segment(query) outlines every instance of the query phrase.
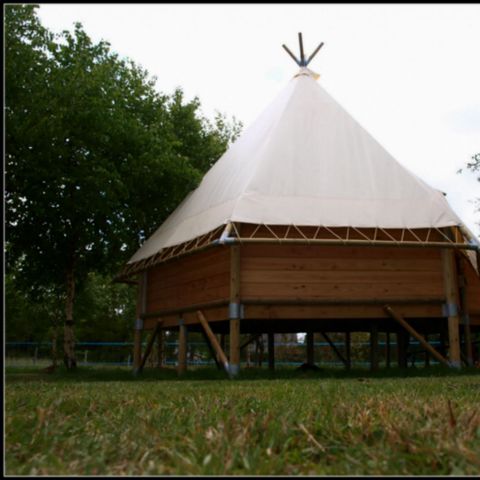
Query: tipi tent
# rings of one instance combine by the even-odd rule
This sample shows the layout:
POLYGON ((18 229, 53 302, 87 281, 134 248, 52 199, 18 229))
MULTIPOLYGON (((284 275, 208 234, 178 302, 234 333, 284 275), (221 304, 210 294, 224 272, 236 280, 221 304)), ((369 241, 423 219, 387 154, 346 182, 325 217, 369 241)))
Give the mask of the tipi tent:
MULTIPOLYGON (((378 331, 398 333, 400 344, 409 335, 449 331, 449 358, 439 357, 453 365, 460 365, 460 333, 465 333, 467 352, 471 362, 471 330, 480 327, 480 282, 478 276, 479 243, 450 207, 442 193, 431 187, 400 164, 319 85, 317 75, 307 67, 301 43, 300 68, 285 88, 207 173, 196 190, 192 192, 131 258, 121 275, 123 279, 138 276, 140 288, 136 334, 135 367, 141 366, 140 338, 142 330, 180 329, 180 342, 186 342, 186 329, 202 329, 232 375, 238 371, 240 360, 240 332, 253 334, 290 332, 324 332, 371 331, 373 343, 378 331), (216 340, 215 333, 230 333, 230 361, 216 340)), ((181 371, 185 365, 184 357, 178 359, 181 371)), ((313 354, 310 348, 308 362, 312 362, 313 354)))

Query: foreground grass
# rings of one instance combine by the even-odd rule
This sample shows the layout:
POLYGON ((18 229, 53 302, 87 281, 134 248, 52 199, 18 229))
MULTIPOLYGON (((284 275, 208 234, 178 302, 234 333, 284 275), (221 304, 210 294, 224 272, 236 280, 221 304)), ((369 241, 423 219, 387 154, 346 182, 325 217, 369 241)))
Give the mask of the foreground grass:
POLYGON ((244 371, 240 380, 228 381, 221 372, 204 369, 189 373, 180 381, 173 370, 146 373, 135 380, 129 371, 81 368, 74 374, 61 371, 51 376, 34 369, 7 369, 5 402, 5 458, 7 474, 126 475, 158 474, 171 475, 255 475, 338 474, 342 475, 381 474, 414 475, 480 475, 480 376, 477 369, 459 373, 439 369, 371 374, 364 371, 347 373, 330 371, 305 373, 288 370, 271 373, 263 371, 244 371))

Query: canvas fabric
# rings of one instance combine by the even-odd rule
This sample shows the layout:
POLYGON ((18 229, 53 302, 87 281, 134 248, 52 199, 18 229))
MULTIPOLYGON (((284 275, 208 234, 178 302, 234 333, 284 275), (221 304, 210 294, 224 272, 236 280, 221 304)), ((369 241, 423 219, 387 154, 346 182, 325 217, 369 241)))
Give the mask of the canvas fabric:
POLYGON ((368 228, 379 227, 387 229, 444 227, 462 224, 441 192, 430 186, 398 162, 346 111, 317 82, 318 75, 303 67, 290 81, 284 89, 206 174, 198 187, 190 193, 169 217, 132 257, 129 263, 147 258, 165 248, 191 240, 230 222, 243 222, 255 224, 368 228))

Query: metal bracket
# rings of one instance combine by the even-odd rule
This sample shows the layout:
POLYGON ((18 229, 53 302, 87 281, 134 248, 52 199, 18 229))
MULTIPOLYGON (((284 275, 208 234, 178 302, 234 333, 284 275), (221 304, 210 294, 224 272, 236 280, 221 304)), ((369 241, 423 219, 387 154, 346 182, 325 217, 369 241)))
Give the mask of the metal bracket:
POLYGON ((142 318, 137 318, 135 321, 135 330, 143 330, 144 322, 142 318))
POLYGON ((446 303, 442 305, 442 315, 446 317, 455 316, 459 315, 458 306, 454 303, 446 303))
POLYGON ((224 245, 233 244, 237 242, 237 239, 232 237, 227 236, 222 239, 218 239, 213 241, 212 244, 217 245, 224 245))
POLYGON ((244 305, 240 303, 230 302, 229 305, 229 318, 232 319, 239 319, 237 318, 243 319, 244 317, 244 305))
POLYGON ((229 239, 229 232, 226 228, 221 235, 219 239, 219 242, 220 244, 225 243, 226 240, 229 239))
POLYGON ((236 364, 229 364, 228 369, 228 373, 231 378, 238 376, 240 369, 240 365, 236 364))
POLYGON ((476 239, 472 238, 467 241, 468 244, 473 246, 477 248, 475 249, 478 251, 480 251, 480 244, 476 239))
POLYGON ((461 361, 449 361, 449 362, 451 368, 455 368, 460 369, 461 367, 461 361))

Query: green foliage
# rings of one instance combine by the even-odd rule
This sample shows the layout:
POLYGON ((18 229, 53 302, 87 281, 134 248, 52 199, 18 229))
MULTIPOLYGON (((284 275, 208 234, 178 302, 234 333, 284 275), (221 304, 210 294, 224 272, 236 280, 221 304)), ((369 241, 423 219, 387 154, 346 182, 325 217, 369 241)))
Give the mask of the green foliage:
POLYGON ((132 293, 132 287, 125 284, 111 283, 110 278, 91 271, 88 277, 85 287, 77 298, 76 320, 77 324, 77 337, 79 341, 132 341, 132 320, 135 316, 135 297, 132 293))
POLYGON ((361 372, 338 375, 312 373, 308 375, 293 371, 269 372, 243 372, 241 380, 229 381, 222 372, 200 369, 179 380, 174 370, 151 371, 136 379, 125 370, 80 369, 76 376, 61 371, 52 375, 15 370, 7 373, 5 401, 5 466, 8 475, 358 475, 477 475, 480 467, 479 371, 456 373, 446 369, 426 369, 422 374, 411 370, 408 376, 391 371, 372 375, 361 372))
MULTIPOLYGON (((471 161, 467 162, 466 164, 466 168, 477 175, 477 181, 480 182, 480 152, 471 156, 471 161)), ((475 201, 477 212, 480 212, 480 197, 477 197, 476 201, 475 201)), ((464 169, 459 169, 457 173, 462 173, 464 169)))
POLYGON ((200 100, 196 98, 185 106, 182 90, 177 89, 169 100, 168 107, 174 130, 178 138, 177 147, 177 154, 183 159, 188 159, 195 168, 202 172, 206 172, 224 152, 226 146, 237 138, 241 129, 241 124, 234 119, 232 125, 228 124, 225 115, 217 113, 213 124, 205 118, 199 117, 195 114, 200 107, 200 100))
MULTIPOLYGON (((476 153, 478 154, 472 155, 472 161, 467 163, 467 168, 468 168, 473 171, 479 171, 480 173, 480 153, 476 153)), ((478 181, 480 181, 480 174, 477 178, 478 181)))
POLYGON ((6 341, 34 341, 38 342, 51 340, 51 329, 60 324, 62 319, 62 299, 56 292, 47 289, 37 292, 37 296, 34 300, 21 290, 17 288, 13 274, 8 274, 4 277, 5 299, 5 325, 6 341))
MULTIPOLYGON (((472 161, 467 163, 467 168, 473 172, 477 172, 477 181, 480 182, 480 153, 476 154, 472 156, 472 161)), ((479 196, 476 200, 476 204, 477 212, 480 212, 480 198, 479 196)))
MULTIPOLYGON (((89 289, 94 288, 89 272, 101 273, 105 289, 111 288, 109 280, 199 181, 207 168, 221 155, 241 127, 236 121, 231 126, 221 114, 212 125, 200 114, 200 100, 186 101, 180 88, 170 97, 157 92, 147 71, 130 60, 120 58, 104 40, 94 44, 78 22, 73 30, 54 35, 39 24, 34 5, 7 5, 5 9, 6 161, 6 250, 7 270, 13 272, 19 295, 26 294, 35 299, 45 299, 46 292, 65 296, 67 274, 74 272, 76 291, 80 293, 90 278, 89 289)), ((98 315, 110 318, 102 304, 99 313, 85 307, 81 318, 94 322, 99 332, 103 327, 98 315)))
MULTIPOLYGON (((112 283, 109 277, 91 271, 84 282, 84 286, 77 298, 77 340, 82 341, 131 341, 132 331, 132 320, 135 316, 135 295, 132 295, 132 287, 124 284, 112 283)), ((6 302, 5 311, 6 321, 5 328, 7 341, 27 341, 46 342, 52 340, 53 329, 57 328, 60 341, 62 336, 61 326, 63 322, 63 296, 53 290, 46 289, 38 291, 35 298, 19 289, 13 274, 6 274, 5 279, 5 294, 6 302)))

